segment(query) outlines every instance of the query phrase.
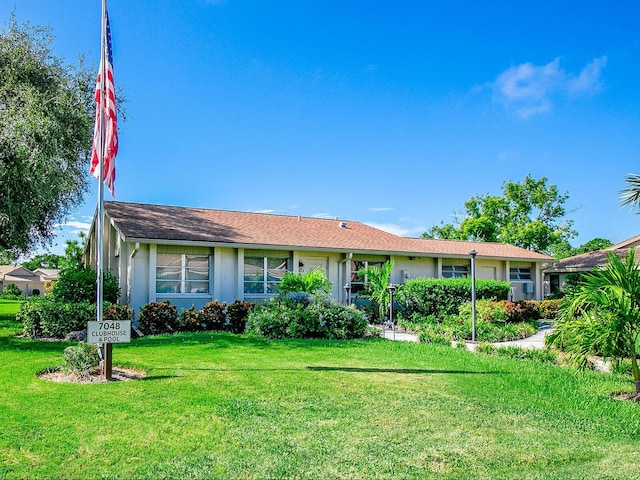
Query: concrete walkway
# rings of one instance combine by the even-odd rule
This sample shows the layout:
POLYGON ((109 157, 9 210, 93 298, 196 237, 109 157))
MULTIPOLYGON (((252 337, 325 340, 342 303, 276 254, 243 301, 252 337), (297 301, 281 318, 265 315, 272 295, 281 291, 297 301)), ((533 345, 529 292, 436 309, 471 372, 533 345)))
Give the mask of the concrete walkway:
MULTIPOLYGON (((537 333, 530 337, 524 339, 513 341, 492 343, 492 345, 498 348, 511 346, 520 347, 524 349, 543 349, 545 346, 545 337, 552 332, 551 325, 547 322, 543 322, 540 327, 537 333)), ((400 341, 419 342, 418 336, 408 332, 400 332, 389 329, 385 329, 384 334, 384 338, 391 340, 400 341)), ((610 372, 610 364, 595 356, 592 360, 596 369, 602 372, 610 372)), ((466 348, 470 351, 475 351, 477 343, 466 342, 466 348)), ((452 342, 452 346, 455 346, 457 342, 452 342)))
MULTIPOLYGON (((543 349, 545 344, 545 337, 552 331, 550 323, 543 323, 537 333, 530 337, 524 339, 513 341, 492 343, 496 347, 501 347, 514 346, 526 349, 543 349)), ((388 328, 384 330, 384 338, 391 340, 400 341, 418 342, 419 340, 417 335, 407 332, 395 331, 388 328)), ((475 350, 476 345, 470 342, 466 342, 467 348, 472 351, 475 350)))

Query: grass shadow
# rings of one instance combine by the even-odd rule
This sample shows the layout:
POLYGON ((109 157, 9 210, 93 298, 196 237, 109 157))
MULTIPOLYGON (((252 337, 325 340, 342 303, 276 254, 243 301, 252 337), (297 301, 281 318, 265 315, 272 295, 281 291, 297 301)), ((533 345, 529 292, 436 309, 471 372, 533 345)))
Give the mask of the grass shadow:
POLYGON ((338 371, 352 373, 389 373, 412 374, 479 374, 483 375, 488 374, 499 374, 505 372, 493 371, 478 371, 460 370, 438 369, 421 369, 399 368, 387 368, 365 367, 341 367, 319 366, 311 366, 306 368, 312 371, 338 371))
POLYGON ((68 342, 61 340, 42 340, 27 338, 12 336, 0 336, 0 350, 31 351, 51 352, 56 351, 61 353, 67 346, 78 343, 76 342, 68 342))

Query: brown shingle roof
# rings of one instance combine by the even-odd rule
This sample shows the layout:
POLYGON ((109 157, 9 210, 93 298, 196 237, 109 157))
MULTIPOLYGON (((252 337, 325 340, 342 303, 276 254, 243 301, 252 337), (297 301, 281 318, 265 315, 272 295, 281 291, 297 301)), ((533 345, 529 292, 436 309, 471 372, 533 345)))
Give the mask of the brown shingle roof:
POLYGON ((283 247, 348 251, 399 253, 433 256, 468 256, 470 250, 475 249, 479 256, 528 260, 549 261, 551 257, 507 244, 426 239, 400 237, 359 222, 244 212, 130 203, 110 201, 104 203, 105 211, 125 238, 130 241, 158 241, 174 243, 185 242, 211 243, 274 248, 283 247))
POLYGON ((565 271, 569 272, 576 271, 589 271, 596 267, 604 266, 608 264, 608 254, 613 253, 620 257, 624 257, 627 255, 630 248, 620 248, 615 250, 607 249, 589 252, 560 260, 547 268, 545 268, 545 272, 549 273, 554 272, 561 272, 565 271))

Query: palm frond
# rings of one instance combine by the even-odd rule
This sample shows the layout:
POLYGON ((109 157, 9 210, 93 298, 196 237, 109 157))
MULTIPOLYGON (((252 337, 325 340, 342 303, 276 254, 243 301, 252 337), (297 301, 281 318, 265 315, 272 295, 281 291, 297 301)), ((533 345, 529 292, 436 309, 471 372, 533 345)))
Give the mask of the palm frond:
MULTIPOLYGON (((624 206, 631 206, 632 208, 636 207, 640 208, 640 174, 629 174, 625 177, 625 181, 628 186, 619 192, 619 199, 620 203, 624 206)), ((640 210, 636 213, 640 214, 640 210)))

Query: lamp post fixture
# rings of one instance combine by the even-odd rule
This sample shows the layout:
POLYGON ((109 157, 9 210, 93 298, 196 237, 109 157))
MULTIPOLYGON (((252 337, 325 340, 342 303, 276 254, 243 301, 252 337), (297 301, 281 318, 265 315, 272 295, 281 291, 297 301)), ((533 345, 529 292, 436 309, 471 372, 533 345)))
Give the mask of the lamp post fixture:
POLYGON ((346 283, 343 288, 344 288, 345 292, 345 302, 347 306, 351 304, 351 295, 350 297, 351 289, 351 285, 348 283, 346 283))
POLYGON ((396 291, 397 286, 393 284, 389 284, 388 288, 389 292, 390 299, 389 314, 389 324, 393 331, 393 338, 395 341, 395 327, 393 321, 393 296, 395 289, 396 291))
POLYGON ((476 288, 475 284, 476 274, 476 267, 475 263, 477 251, 471 250, 469 253, 471 257, 471 284, 472 306, 472 342, 476 342, 476 288))

